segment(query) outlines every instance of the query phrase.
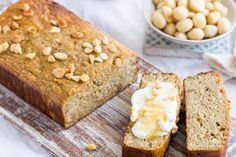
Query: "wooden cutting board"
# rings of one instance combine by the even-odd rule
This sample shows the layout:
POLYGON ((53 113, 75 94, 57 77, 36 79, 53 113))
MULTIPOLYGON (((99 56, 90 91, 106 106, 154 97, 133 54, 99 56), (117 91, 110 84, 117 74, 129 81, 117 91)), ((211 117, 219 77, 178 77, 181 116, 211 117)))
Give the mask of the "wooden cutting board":
MULTIPOLYGON (((131 96, 134 90, 138 88, 138 81, 132 85, 92 113, 80 121, 74 126, 66 130, 35 108, 29 104, 28 104, 4 87, 0 85, 0 114, 18 129, 37 143, 41 145, 46 151, 53 156, 92 157, 120 157, 122 152, 121 142, 125 131, 129 121, 130 101, 131 96), (84 146, 88 143, 94 143, 97 147, 97 151, 87 151, 84 146)), ((185 140, 184 113, 180 113, 180 120, 178 124, 179 129, 177 135, 172 139, 166 155, 168 157, 186 157, 185 140)), ((140 77, 143 72, 151 72, 158 71, 155 67, 144 61, 143 59, 139 58, 140 77)), ((229 145, 236 143, 236 138, 230 137, 229 145)), ((236 132, 236 127, 234 127, 232 131, 236 132)), ((236 125, 235 121, 232 124, 236 125)))

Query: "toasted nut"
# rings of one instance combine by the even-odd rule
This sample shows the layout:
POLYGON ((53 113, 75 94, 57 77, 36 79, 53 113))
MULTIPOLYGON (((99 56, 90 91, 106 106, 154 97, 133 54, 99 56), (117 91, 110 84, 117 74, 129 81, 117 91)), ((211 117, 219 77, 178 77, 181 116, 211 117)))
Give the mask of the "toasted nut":
POLYGON ((85 48, 84 51, 85 53, 89 53, 93 52, 93 49, 91 48, 85 48))
POLYGON ((8 42, 3 42, 5 43, 0 44, 0 53, 1 53, 7 50, 9 46, 8 42))
POLYGON ((48 62, 53 63, 56 61, 54 57, 55 56, 50 55, 48 58, 48 62))
POLYGON ((26 38, 22 35, 15 35, 14 37, 13 35, 12 41, 15 43, 19 43, 25 39, 26 38))
POLYGON ((10 26, 12 30, 13 29, 14 30, 19 28, 19 24, 17 22, 13 21, 12 22, 10 26))
POLYGON ((11 29, 8 25, 4 25, 2 28, 3 33, 7 33, 7 32, 11 31, 11 29))
POLYGON ((65 74, 65 72, 64 68, 56 68, 58 69, 54 69, 52 73, 54 76, 54 77, 58 78, 62 78, 65 74))
POLYGON ((58 22, 58 26, 61 28, 63 28, 67 27, 67 23, 66 20, 62 19, 61 18, 58 22))
POLYGON ((17 44, 12 44, 10 47, 10 51, 15 53, 20 54, 22 53, 21 47, 19 43, 15 43, 17 44))
POLYGON ((52 50, 51 47, 45 47, 43 51, 43 54, 47 56, 50 55, 52 50))
POLYGON ((98 39, 94 39, 92 43, 94 46, 100 45, 101 43, 102 42, 98 39))
POLYGON ((28 28, 28 32, 32 33, 36 33, 37 31, 36 27, 35 26, 31 26, 28 28))
POLYGON ((105 45, 109 44, 109 40, 108 37, 105 36, 102 41, 103 44, 105 45))
POLYGON ((24 17, 21 15, 13 15, 12 18, 14 20, 20 20, 24 17))
POLYGON ((70 96, 74 94, 75 94, 76 90, 73 88, 71 88, 68 93, 70 96))
POLYGON ((100 56, 103 60, 107 60, 108 59, 108 55, 105 53, 101 53, 100 56))
POLYGON ((99 62, 103 62, 103 58, 102 60, 101 56, 99 56, 94 59, 94 60, 99 62))
POLYGON ((91 48, 92 50, 93 46, 92 44, 87 42, 83 42, 82 47, 85 48, 91 48))
POLYGON ((83 33, 76 31, 74 32, 70 35, 74 38, 79 39, 83 37, 85 35, 83 33))
POLYGON ((21 10, 25 11, 29 11, 30 9, 30 5, 26 3, 21 3, 18 8, 21 10))
POLYGON ((65 74, 65 77, 68 79, 72 79, 73 73, 69 73, 65 74))
POLYGON ((97 53, 101 53, 102 51, 102 47, 99 45, 98 45, 94 47, 94 51, 97 53))
POLYGON ((53 26, 50 31, 52 33, 59 33, 61 31, 59 27, 57 27, 53 26))
POLYGON ((114 53, 115 52, 117 51, 117 48, 115 44, 111 44, 107 45, 108 50, 114 53))
POLYGON ((77 75, 73 75, 71 78, 73 81, 78 82, 79 82, 80 78, 81 77, 77 75))
POLYGON ((29 53, 25 55, 25 57, 31 59, 32 60, 36 55, 36 53, 29 53))
POLYGON ((85 82, 89 81, 89 76, 86 74, 84 74, 80 76, 81 81, 85 82))
POLYGON ((91 64, 94 64, 95 56, 91 54, 90 53, 89 57, 91 64))
POLYGON ((67 59, 68 57, 68 55, 62 52, 56 52, 58 53, 54 53, 54 57, 59 60, 63 61, 67 59))
POLYGON ((115 65, 119 67, 120 65, 121 67, 122 62, 123 61, 119 58, 118 57, 115 61, 115 65))
POLYGON ((29 16, 27 17, 32 16, 34 15, 34 12, 31 8, 29 11, 26 11, 22 14, 25 16, 29 16))
POLYGON ((87 144, 86 147, 87 150, 92 151, 96 150, 97 149, 95 145, 93 144, 87 144))
POLYGON ((75 70, 75 68, 74 64, 69 64, 68 68, 69 66, 69 70, 72 74, 75 70))
POLYGON ((58 25, 58 21, 54 19, 52 19, 50 20, 51 24, 54 24, 52 25, 56 26, 58 25))

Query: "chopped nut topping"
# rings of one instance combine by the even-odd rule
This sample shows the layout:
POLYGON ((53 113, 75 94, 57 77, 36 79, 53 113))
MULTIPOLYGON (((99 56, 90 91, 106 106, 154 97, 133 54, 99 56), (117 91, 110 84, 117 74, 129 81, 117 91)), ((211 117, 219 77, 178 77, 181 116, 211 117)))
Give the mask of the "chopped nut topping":
POLYGON ((19 28, 19 24, 17 22, 13 21, 12 22, 10 26, 12 30, 13 29, 14 30, 19 28))
POLYGON ((97 53, 101 53, 102 51, 102 47, 99 45, 98 45, 94 47, 94 51, 97 53))
POLYGON ((92 44, 87 42, 83 42, 82 46, 84 47, 82 48, 91 48, 92 50, 93 46, 92 44))
POLYGON ((48 62, 53 63, 56 61, 54 57, 55 56, 50 55, 48 58, 48 62))
POLYGON ((68 57, 69 56, 65 53, 61 52, 56 52, 58 53, 54 53, 54 57, 59 60, 63 61, 67 59, 68 57))
POLYGON ((85 48, 84 51, 85 53, 89 53, 93 52, 93 49, 91 48, 85 48))
POLYGON ((56 27, 54 25, 50 31, 52 33, 59 33, 61 31, 59 27, 56 27))
POLYGON ((15 35, 14 37, 13 35, 12 41, 15 43, 19 43, 25 39, 26 38, 22 35, 15 35))
POLYGON ((101 56, 99 56, 95 58, 95 61, 102 62, 103 62, 103 58, 102 60, 101 56))
POLYGON ((32 33, 36 33, 37 31, 36 27, 35 26, 31 26, 28 28, 28 32, 32 33))
POLYGON ((120 65, 121 67, 122 62, 120 58, 117 58, 115 61, 115 65, 119 67, 120 65))
POLYGON ((89 56, 90 63, 93 64, 94 64, 95 56, 91 54, 89 56))
POLYGON ((58 25, 58 21, 54 19, 52 19, 50 20, 51 24, 54 24, 52 25, 56 26, 58 25))
POLYGON ((75 94, 76 90, 73 88, 72 87, 68 93, 70 96, 74 94, 75 94))
POLYGON ((72 79, 73 73, 69 73, 65 74, 65 77, 68 79, 72 79))
POLYGON ((50 55, 52 50, 51 47, 45 47, 43 51, 43 54, 47 56, 50 55))
POLYGON ((19 43, 15 43, 17 44, 12 44, 10 47, 10 51, 15 53, 20 54, 22 53, 21 46, 19 43))
POLYGON ((9 46, 8 42, 3 42, 5 43, 0 44, 0 53, 1 53, 7 50, 9 46))
POLYGON ((109 40, 108 37, 105 36, 102 41, 103 44, 105 45, 109 44, 109 40))
POLYGON ((89 81, 89 76, 86 74, 84 74, 80 76, 81 81, 85 82, 89 81))
POLYGON ((31 9, 29 10, 24 12, 23 15, 26 16, 33 16, 34 15, 34 11, 31 9))
POLYGON ((69 64, 68 68, 69 66, 69 70, 72 74, 75 70, 75 68, 74 64, 69 64))
POLYGON ((108 50, 114 53, 115 52, 117 51, 117 48, 115 44, 111 44, 107 45, 108 50))
POLYGON ((36 55, 36 53, 29 53, 25 55, 25 57, 31 59, 32 60, 36 55))
POLYGON ((56 68, 58 69, 54 69, 52 73, 54 76, 54 77, 58 78, 62 78, 65 74, 65 70, 62 68, 56 68))
POLYGON ((71 78, 73 81, 78 82, 79 82, 80 78, 81 77, 77 75, 73 75, 71 78))
POLYGON ((11 31, 11 29, 8 25, 4 25, 2 28, 3 33, 7 33, 7 32, 11 31))
POLYGON ((94 46, 100 45, 101 43, 102 42, 98 39, 94 39, 92 43, 93 43, 94 46))
POLYGON ((100 56, 103 60, 107 60, 108 59, 108 55, 105 53, 101 53, 100 56))
POLYGON ((83 37, 85 35, 83 33, 76 31, 74 32, 70 35, 74 38, 79 39, 83 37))
POLYGON ((19 9, 25 11, 29 11, 30 9, 30 5, 26 3, 22 3, 19 5, 19 9))
POLYGON ((66 20, 62 19, 61 18, 58 22, 58 26, 61 28, 63 28, 67 27, 67 23, 66 20))
POLYGON ((13 15, 12 18, 14 20, 20 20, 24 17, 21 15, 13 15))
POLYGON ((87 144, 86 147, 87 150, 92 151, 96 150, 97 149, 95 145, 93 144, 87 144))

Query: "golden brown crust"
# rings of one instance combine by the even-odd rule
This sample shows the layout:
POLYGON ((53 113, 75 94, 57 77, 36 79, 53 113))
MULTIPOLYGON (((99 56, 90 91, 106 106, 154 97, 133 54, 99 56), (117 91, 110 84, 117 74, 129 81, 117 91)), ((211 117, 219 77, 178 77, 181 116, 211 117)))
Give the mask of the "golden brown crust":
MULTIPOLYGON (((170 133, 167 135, 166 136, 160 147, 152 149, 146 149, 144 148, 142 149, 130 146, 125 144, 125 136, 131 131, 132 123, 133 122, 130 122, 125 133, 124 138, 122 144, 122 157, 162 157, 164 156, 169 144, 171 138, 171 134, 174 134, 178 131, 171 133, 170 133)), ((177 83, 179 93, 180 101, 178 108, 177 114, 177 118, 178 116, 180 111, 181 102, 182 90, 182 84, 180 79, 179 76, 173 73, 146 73, 142 76, 149 75, 154 75, 163 74, 173 76, 175 76, 177 83)), ((179 120, 178 117, 176 122, 176 124, 179 120)), ((140 84, 140 88, 142 85, 142 81, 140 84)))
MULTIPOLYGON (((74 64, 76 68, 74 73, 77 75, 88 74, 91 82, 97 77, 97 74, 101 74, 104 69, 115 70, 114 62, 116 58, 123 60, 129 57, 136 59, 137 55, 133 52, 96 28, 89 23, 81 19, 61 5, 51 0, 21 0, 17 3, 12 5, 4 12, 0 16, 0 26, 9 25, 14 21, 12 16, 21 15, 24 17, 19 20, 15 20, 19 25, 18 29, 10 31, 6 33, 0 33, 0 44, 7 41, 9 45, 13 44, 12 39, 17 35, 24 35, 24 40, 20 42, 22 50, 22 54, 17 54, 10 51, 10 48, 0 54, 0 79, 1 83, 29 102, 47 114, 56 121, 65 127, 72 126, 66 123, 64 112, 63 112, 65 105, 71 97, 68 93, 72 88, 78 89, 82 88, 87 83, 71 81, 65 78, 59 79, 55 78, 52 74, 52 71, 57 68, 68 67, 69 64, 74 64), (97 38, 101 40, 106 36, 107 36, 110 42, 115 44, 117 48, 117 52, 107 52, 109 58, 102 63, 98 63, 90 64, 89 55, 85 54, 81 44, 84 42, 91 42, 97 38), (63 50, 68 54, 68 59, 65 61, 57 61, 54 63, 48 63, 47 57, 42 53, 44 48, 51 45, 53 53, 63 50), (49 32, 54 25, 49 20, 55 19, 59 21, 64 20, 67 22, 67 27, 61 29, 61 33, 51 33, 49 32), (33 16, 24 16, 25 12, 19 9, 19 6, 23 3, 27 3, 34 12, 33 16), (75 31, 81 31, 85 36, 81 39, 76 39, 70 36, 75 31), (24 57, 29 53, 36 53, 35 58, 31 60, 24 57), (33 26, 36 28, 36 33, 32 33, 28 32, 28 28, 33 26)), ((135 69, 131 75, 137 71, 137 65, 133 68, 135 69)), ((104 47, 105 52, 109 50, 104 47)))
MULTIPOLYGON (((221 148, 214 150, 190 150, 192 149, 188 147, 188 143, 187 139, 188 135, 188 129, 187 131, 188 125, 188 120, 186 117, 186 135, 187 153, 189 157, 203 157, 201 156, 208 157, 224 157, 226 153, 228 140, 230 130, 229 132, 229 128, 230 123, 229 110, 230 108, 228 104, 227 103, 225 110, 226 108, 225 112, 227 113, 227 126, 228 126, 226 131, 226 135, 227 139, 226 139, 224 144, 221 148)), ((214 71, 211 71, 207 72, 202 72, 196 75, 196 76, 205 75, 210 73, 214 75, 219 80, 219 84, 223 84, 223 81, 221 77, 218 72, 214 71)), ((188 111, 187 110, 188 100, 186 96, 186 92, 185 81, 188 79, 193 77, 191 76, 190 76, 186 78, 185 77, 183 85, 184 93, 184 97, 185 111, 188 111)), ((223 89, 222 92, 225 98, 225 99, 229 100, 228 99, 225 89, 223 89)), ((188 113, 186 112, 186 116, 188 113)))

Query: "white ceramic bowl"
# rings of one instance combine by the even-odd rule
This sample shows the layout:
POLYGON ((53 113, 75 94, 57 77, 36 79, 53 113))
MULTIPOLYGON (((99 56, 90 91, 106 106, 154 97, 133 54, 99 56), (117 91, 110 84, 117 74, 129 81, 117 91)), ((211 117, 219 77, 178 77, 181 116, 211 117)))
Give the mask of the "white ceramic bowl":
POLYGON ((233 0, 222 0, 222 3, 228 8, 228 12, 227 17, 230 21, 231 23, 231 29, 227 32, 225 33, 212 38, 200 40, 186 40, 177 38, 167 34, 157 28, 152 24, 151 18, 153 11, 154 13, 155 7, 152 1, 153 0, 144 0, 144 15, 146 20, 150 27, 156 31, 157 33, 166 39, 176 43, 188 45, 192 45, 203 44, 214 41, 219 40, 230 34, 232 32, 236 25, 236 8, 234 3, 233 0))

